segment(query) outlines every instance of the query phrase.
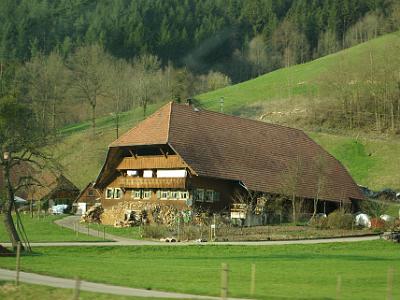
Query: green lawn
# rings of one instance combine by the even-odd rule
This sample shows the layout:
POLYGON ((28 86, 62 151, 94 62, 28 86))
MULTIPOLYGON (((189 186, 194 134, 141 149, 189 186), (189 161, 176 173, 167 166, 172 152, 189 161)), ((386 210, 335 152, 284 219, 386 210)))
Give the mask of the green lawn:
MULTIPOLYGON (((5 300, 68 300, 72 299, 73 290, 69 289, 63 289, 44 286, 21 283, 17 288, 14 284, 15 283, 3 282, 0 281, 0 299, 5 300)), ((133 297, 112 295, 108 294, 104 294, 81 291, 79 296, 79 300, 131 300, 138 299, 143 300, 148 298, 133 297)), ((154 298, 150 298, 148 299, 157 300, 154 298)))
MULTIPOLYGON (((117 228, 111 225, 93 224, 89 224, 90 228, 103 232, 104 228, 107 234, 111 234, 117 236, 124 237, 122 238, 138 239, 142 239, 141 234, 141 228, 138 226, 121 228, 117 228)), ((86 224, 83 225, 86 226, 86 224)))
MULTIPOLYGON (((397 273, 400 268, 400 245, 385 241, 378 240, 369 242, 305 245, 265 246, 213 246, 207 245, 190 246, 102 247, 35 248, 35 255, 24 256, 21 261, 23 270, 72 278, 78 275, 86 280, 110 283, 125 286, 201 294, 218 296, 219 292, 221 263, 229 263, 229 290, 232 297, 249 297, 251 265, 256 264, 256 299, 334 299, 335 295, 337 275, 342 277, 341 299, 385 299, 387 274, 388 267, 394 267, 397 273)), ((393 299, 400 298, 400 277, 395 273, 394 280, 393 299)), ((15 268, 15 258, 5 258, 0 259, 0 267, 15 268)))
MULTIPOLYGON (((54 221, 61 218, 66 216, 56 216, 50 215, 43 217, 39 218, 35 215, 32 219, 29 215, 25 215, 21 215, 22 222, 29 240, 31 242, 56 242, 79 241, 97 241, 103 239, 86 235, 81 233, 77 236, 75 232, 72 230, 61 227, 54 223, 54 221)), ((4 228, 3 221, 3 215, 0 215, 0 221, 2 225, 0 227, 0 242, 8 242, 9 240, 4 228)))
POLYGON ((277 70, 258 77, 254 79, 196 96, 206 108, 214 110, 219 110, 220 106, 219 99, 224 96, 224 111, 233 114, 243 114, 243 111, 251 104, 259 102, 266 102, 276 100, 280 100, 284 101, 296 96, 301 96, 306 97, 318 95, 318 91, 322 74, 328 71, 335 65, 337 65, 345 55, 351 61, 355 61, 360 57, 370 52, 379 53, 394 42, 399 40, 399 33, 395 33, 385 35, 342 51, 329 55, 320 58, 307 63, 277 70))
POLYGON ((326 150, 341 162, 349 171, 357 183, 375 189, 390 188, 400 190, 400 140, 395 138, 389 139, 376 139, 361 137, 342 136, 330 134, 308 132, 309 136, 322 146, 326 150))

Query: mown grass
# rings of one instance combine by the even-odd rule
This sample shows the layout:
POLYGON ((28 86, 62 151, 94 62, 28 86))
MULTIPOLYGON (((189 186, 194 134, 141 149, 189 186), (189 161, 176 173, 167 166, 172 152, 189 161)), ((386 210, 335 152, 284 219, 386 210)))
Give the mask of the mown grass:
MULTIPOLYGON (((27 235, 30 242, 63 242, 86 241, 97 241, 102 239, 86 235, 82 233, 77 234, 72 230, 59 226, 53 222, 61 218, 66 216, 55 216, 49 215, 40 217, 34 216, 32 219, 30 215, 21 214, 21 219, 27 235)), ((2 225, 0 227, 0 242, 9 242, 8 236, 3 225, 3 220, 4 216, 0 214, 0 221, 2 225)), ((14 218, 15 221, 15 215, 14 218)))
POLYGON ((357 183, 377 190, 385 188, 390 188, 400 190, 400 141, 397 139, 376 139, 361 137, 342 136, 322 133, 308 133, 314 140, 341 162, 349 171, 357 183))
POLYGON ((142 239, 142 229, 138 226, 131 227, 117 228, 111 225, 93 224, 88 224, 91 229, 97 230, 103 233, 103 229, 107 234, 109 234, 125 238, 136 239, 142 239))
MULTIPOLYGON (((5 300, 68 300, 72 299, 73 293, 73 289, 65 289, 22 283, 17 286, 13 283, 8 282, 0 281, 0 299, 5 300)), ((122 296, 89 292, 84 291, 80 291, 79 298, 81 300, 130 300, 139 299, 143 300, 149 298, 136 297, 122 296)), ((156 300, 156 298, 150 298, 148 299, 156 300)))
MULTIPOLYGON (((392 267, 400 271, 400 245, 379 240, 366 242, 307 245, 261 246, 180 246, 108 247, 93 247, 35 248, 35 255, 23 256, 21 261, 23 270, 69 278, 79 275, 82 279, 125 286, 219 296, 221 263, 229 263, 229 295, 236 297, 250 297, 251 264, 256 264, 256 292, 254 297, 260 299, 335 299, 337 275, 342 277, 341 299, 383 299, 386 294, 387 269, 392 267)), ((400 277, 394 274, 393 300, 400 297, 400 277)), ((6 258, 0 260, 0 267, 15 268, 15 258, 6 258)))
POLYGON ((242 114, 242 110, 251 104, 258 102, 264 102, 276 99, 284 100, 296 96, 317 96, 320 83, 320 78, 323 73, 328 71, 341 60, 344 55, 351 60, 356 60, 361 56, 370 51, 377 52, 381 51, 399 37, 398 33, 385 35, 380 37, 339 52, 323 57, 307 63, 293 66, 288 68, 283 68, 266 74, 245 82, 206 93, 196 97, 206 108, 214 110, 219 110, 220 106, 219 99, 224 96, 224 111, 233 114, 242 114))

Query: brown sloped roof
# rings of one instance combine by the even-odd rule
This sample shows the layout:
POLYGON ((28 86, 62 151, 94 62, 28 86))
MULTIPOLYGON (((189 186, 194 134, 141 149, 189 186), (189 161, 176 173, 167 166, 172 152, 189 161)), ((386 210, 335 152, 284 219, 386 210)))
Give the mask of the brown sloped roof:
POLYGON ((340 201, 351 199, 363 199, 361 192, 345 168, 333 157, 300 130, 282 126, 228 115, 210 111, 196 109, 191 106, 177 104, 170 102, 147 119, 136 126, 110 145, 110 152, 121 146, 146 145, 168 143, 199 176, 209 177, 240 181, 250 190, 282 194, 286 187, 295 163, 301 165, 301 175, 296 188, 296 195, 303 197, 311 198, 315 197, 318 178, 323 178, 324 187, 319 195, 320 199, 340 201), (319 158, 323 163, 323 176, 317 171, 316 162, 319 158))

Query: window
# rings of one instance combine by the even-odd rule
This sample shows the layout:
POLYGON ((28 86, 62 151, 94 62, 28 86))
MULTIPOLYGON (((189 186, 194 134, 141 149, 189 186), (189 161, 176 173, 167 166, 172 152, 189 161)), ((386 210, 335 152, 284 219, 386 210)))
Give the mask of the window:
POLYGON ((141 190, 139 189, 135 189, 137 190, 132 190, 131 198, 132 197, 134 199, 141 199, 142 195, 141 190))
POLYGON ((122 190, 119 188, 115 188, 114 191, 114 199, 120 199, 122 196, 122 190))
POLYGON ((204 202, 204 190, 202 189, 196 189, 195 191, 196 197, 196 201, 202 202, 203 200, 204 202))
POLYGON ((176 200, 180 198, 180 192, 178 191, 171 191, 170 194, 170 198, 176 200))
POLYGON ((93 190, 89 190, 88 192, 88 196, 94 196, 95 195, 93 190))
POLYGON ((213 202, 213 192, 214 194, 213 190, 206 190, 204 194, 204 201, 207 202, 213 202))
POLYGON ((150 199, 152 195, 152 191, 150 190, 144 190, 143 193, 143 199, 150 199))
POLYGON ((180 197, 179 197, 181 200, 185 200, 189 198, 189 192, 187 191, 181 191, 180 193, 180 197))
POLYGON ((213 193, 213 201, 216 202, 220 200, 220 193, 215 191, 213 193))
POLYGON ((114 189, 112 188, 107 188, 106 191, 106 199, 112 199, 113 197, 114 189))
POLYGON ((170 196, 170 191, 166 190, 162 190, 160 195, 160 199, 165 200, 167 200, 170 196))

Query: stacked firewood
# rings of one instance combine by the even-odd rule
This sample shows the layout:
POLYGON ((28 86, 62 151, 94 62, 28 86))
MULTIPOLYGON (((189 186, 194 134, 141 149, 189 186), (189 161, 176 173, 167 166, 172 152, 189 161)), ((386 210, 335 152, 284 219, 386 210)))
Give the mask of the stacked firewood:
POLYGON ((82 215, 81 220, 81 222, 90 223, 100 223, 101 215, 103 214, 104 210, 102 207, 103 206, 94 206, 92 207, 86 211, 86 213, 82 215))

